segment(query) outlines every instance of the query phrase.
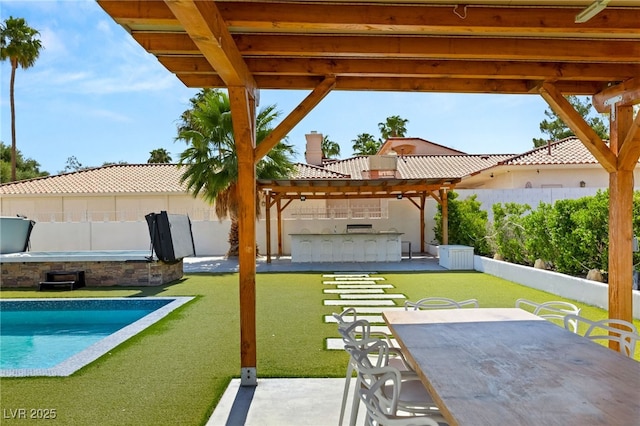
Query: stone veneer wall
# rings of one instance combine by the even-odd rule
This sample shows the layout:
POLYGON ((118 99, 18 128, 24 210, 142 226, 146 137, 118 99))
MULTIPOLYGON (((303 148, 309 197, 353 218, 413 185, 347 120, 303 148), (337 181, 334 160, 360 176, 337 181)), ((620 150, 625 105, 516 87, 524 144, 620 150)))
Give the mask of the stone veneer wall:
POLYGON ((40 282, 45 280, 45 273, 52 271, 85 271, 85 277, 86 285, 90 287, 125 286, 156 286, 180 279, 183 275, 183 260, 170 264, 159 261, 148 262, 144 261, 83 261, 61 262, 9 262, 1 264, 0 287, 6 288, 13 287, 37 287, 40 282))

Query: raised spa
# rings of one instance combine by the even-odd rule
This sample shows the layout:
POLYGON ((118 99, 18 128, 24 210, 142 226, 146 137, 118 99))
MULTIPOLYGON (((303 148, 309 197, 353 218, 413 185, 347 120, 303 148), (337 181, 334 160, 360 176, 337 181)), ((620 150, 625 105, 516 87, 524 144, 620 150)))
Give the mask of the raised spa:
POLYGON ((39 282, 43 281, 47 272, 56 271, 84 271, 86 285, 90 287, 111 286, 156 286, 180 279, 183 275, 183 264, 182 259, 171 262, 164 262, 159 260, 148 251, 123 250, 103 251, 68 251, 46 252, 28 252, 5 254, 0 255, 0 264, 2 272, 1 287, 38 287, 39 282))

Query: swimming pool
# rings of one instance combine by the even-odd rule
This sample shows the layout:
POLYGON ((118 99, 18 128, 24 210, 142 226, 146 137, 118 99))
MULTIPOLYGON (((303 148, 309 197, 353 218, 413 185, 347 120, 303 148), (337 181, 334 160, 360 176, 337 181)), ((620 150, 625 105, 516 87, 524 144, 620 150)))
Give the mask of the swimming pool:
POLYGON ((0 300, 0 377, 37 376, 67 376, 96 359, 126 340, 159 320, 175 309, 193 299, 192 297, 152 297, 148 298, 132 298, 16 299, 0 300))

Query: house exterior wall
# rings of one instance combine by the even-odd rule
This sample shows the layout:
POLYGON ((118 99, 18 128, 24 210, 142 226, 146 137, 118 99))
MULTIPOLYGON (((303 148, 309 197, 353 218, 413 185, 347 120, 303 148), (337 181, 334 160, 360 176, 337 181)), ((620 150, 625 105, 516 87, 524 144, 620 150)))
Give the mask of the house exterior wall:
POLYGON ((150 239, 147 224, 144 216, 149 213, 165 210, 174 214, 188 214, 191 219, 196 253, 205 255, 224 254, 228 248, 227 237, 230 226, 229 221, 219 222, 211 206, 200 198, 195 198, 185 192, 184 194, 152 194, 72 195, 56 196, 49 195, 33 196, 11 195, 0 198, 0 214, 4 216, 24 215, 36 222, 30 241, 32 251, 115 250, 150 250, 150 239))
POLYGON ((460 154, 460 151, 444 146, 420 139, 404 138, 389 138, 381 147, 377 155, 388 155, 392 154, 405 155, 456 155, 460 154))
MULTIPOLYGON (((457 187, 468 189, 470 188, 493 189, 540 188, 550 187, 579 188, 584 181, 584 187, 595 188, 609 188, 609 174, 599 165, 564 166, 560 167, 534 166, 525 166, 513 167, 499 166, 462 181, 457 187)), ((640 183, 640 171, 637 167, 634 173, 635 182, 640 183)))

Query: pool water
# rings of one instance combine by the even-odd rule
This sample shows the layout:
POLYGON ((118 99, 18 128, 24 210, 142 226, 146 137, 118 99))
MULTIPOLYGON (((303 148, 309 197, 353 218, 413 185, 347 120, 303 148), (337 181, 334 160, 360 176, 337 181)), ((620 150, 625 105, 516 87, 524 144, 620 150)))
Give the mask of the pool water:
POLYGON ((121 298, 117 299, 49 299, 0 301, 0 367, 3 373, 21 371, 26 374, 1 374, 5 375, 60 375, 51 370, 73 358, 88 351, 82 358, 81 366, 107 352, 98 347, 105 340, 110 340, 117 345, 176 308, 175 303, 177 299, 191 299, 189 298, 121 298), (124 335, 118 336, 119 331, 129 329, 124 335))
POLYGON ((70 356, 88 347, 94 343, 150 313, 154 309, 146 310, 132 309, 130 310, 102 310, 84 311, 80 310, 58 311, 45 310, 6 312, 0 313, 0 368, 4 369, 15 368, 51 368, 70 356))

